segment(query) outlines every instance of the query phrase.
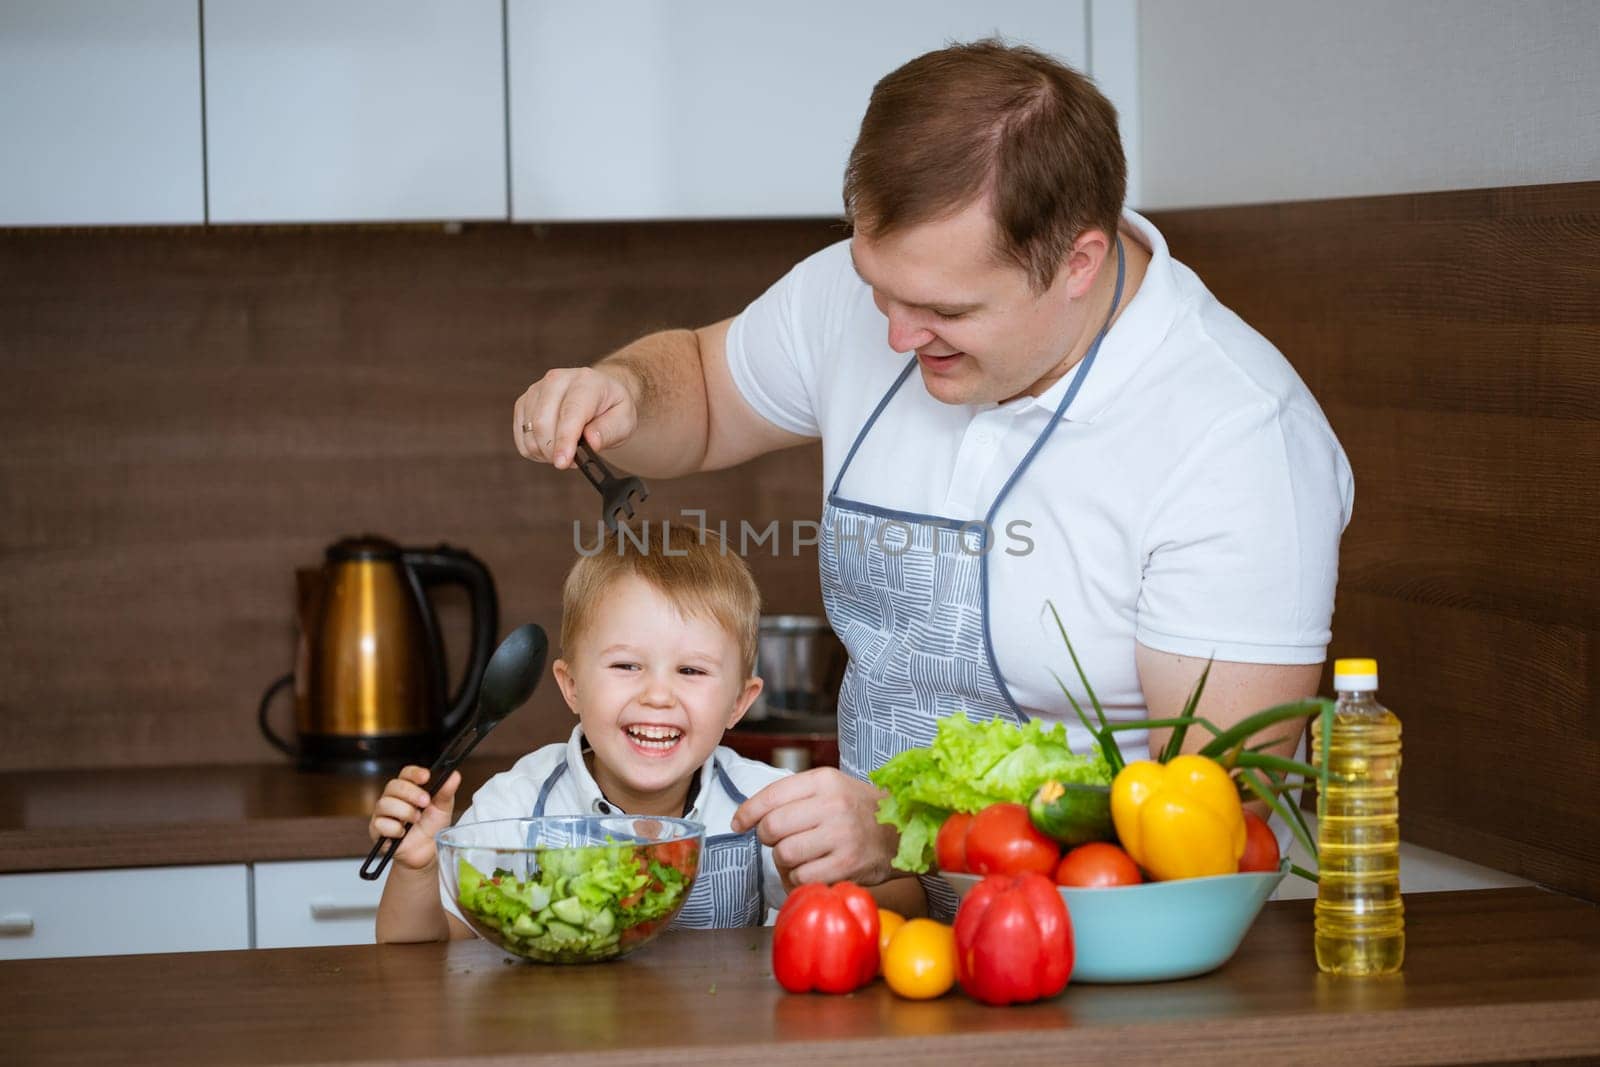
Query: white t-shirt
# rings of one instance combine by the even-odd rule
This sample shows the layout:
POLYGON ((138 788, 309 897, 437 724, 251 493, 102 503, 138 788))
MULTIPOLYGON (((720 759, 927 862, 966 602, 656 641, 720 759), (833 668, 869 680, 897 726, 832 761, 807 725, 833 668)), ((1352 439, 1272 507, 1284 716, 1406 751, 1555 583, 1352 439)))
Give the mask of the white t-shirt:
MULTIPOLYGON (((532 817, 545 782, 563 762, 567 769, 546 797, 545 815, 628 814, 605 799, 584 759, 585 744, 581 726, 575 727, 567 743, 551 743, 519 759, 509 770, 493 776, 473 794, 470 807, 456 820, 456 825, 499 819, 532 817)), ((726 746, 718 746, 699 773, 699 790, 685 818, 704 823, 706 838, 731 833, 731 820, 738 805, 716 778, 713 762, 718 763, 746 798, 791 773, 742 756, 726 746)), ((769 911, 780 906, 786 895, 769 846, 762 845, 763 890, 769 911)), ((441 882, 441 900, 447 912, 465 921, 441 882)))
MULTIPOLYGON (((1102 705, 1115 720, 1141 720, 1147 715, 1135 665, 1135 643, 1175 654, 1268 664, 1321 663, 1329 641, 1340 535, 1352 512, 1353 480, 1346 457, 1311 393, 1276 348, 1213 297, 1193 272, 1171 258, 1161 234, 1137 213, 1125 212, 1121 236, 1147 246, 1152 258, 1141 286, 1105 338, 1091 371, 1065 416, 996 514, 989 564, 991 636, 1000 672, 1018 706, 1032 716, 1068 722, 1076 751, 1090 743, 1055 680, 1059 674, 1082 704, 1082 688, 1045 604, 1054 602, 1102 705)), ((822 438, 825 495, 865 422, 911 357, 888 348, 886 323, 840 241, 802 262, 733 320, 726 342, 732 378, 752 407, 779 428, 822 438)), ((980 521, 1083 367, 1081 363, 1042 395, 995 404, 949 405, 930 397, 914 370, 857 451, 839 489, 840 496, 885 508, 980 521)), ((1121 735, 1126 748, 1144 743, 1141 732, 1121 735)))

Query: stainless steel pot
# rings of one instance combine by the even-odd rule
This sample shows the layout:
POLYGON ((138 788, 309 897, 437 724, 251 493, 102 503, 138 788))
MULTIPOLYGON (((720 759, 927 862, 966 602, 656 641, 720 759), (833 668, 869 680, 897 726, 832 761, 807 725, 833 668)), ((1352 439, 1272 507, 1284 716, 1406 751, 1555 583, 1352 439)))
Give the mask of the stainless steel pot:
POLYGON ((802 615, 768 615, 761 618, 756 670, 765 683, 763 691, 745 718, 761 720, 805 721, 814 726, 835 716, 838 690, 847 660, 846 651, 823 617, 802 615))

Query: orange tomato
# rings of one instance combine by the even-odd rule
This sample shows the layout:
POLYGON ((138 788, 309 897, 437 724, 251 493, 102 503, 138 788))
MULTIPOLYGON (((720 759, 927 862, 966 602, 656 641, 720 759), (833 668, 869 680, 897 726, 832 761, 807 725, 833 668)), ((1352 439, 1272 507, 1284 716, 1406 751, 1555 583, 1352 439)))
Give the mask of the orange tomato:
POLYGON ((890 939, 882 960, 883 975, 892 992, 909 999, 932 999, 940 996, 952 989, 956 976, 956 949, 953 928, 930 919, 918 918, 905 922, 890 939))
POLYGON ((880 924, 879 932, 880 972, 883 955, 887 952, 890 941, 895 933, 906 924, 906 919, 898 913, 888 909, 878 908, 880 924))

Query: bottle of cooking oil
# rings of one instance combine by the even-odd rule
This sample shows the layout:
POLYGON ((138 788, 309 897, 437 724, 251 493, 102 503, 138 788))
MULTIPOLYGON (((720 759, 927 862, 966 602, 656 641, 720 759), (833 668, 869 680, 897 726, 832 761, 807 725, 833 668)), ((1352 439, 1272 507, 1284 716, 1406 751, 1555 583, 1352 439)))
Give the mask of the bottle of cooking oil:
POLYGON ((1399 884, 1398 782, 1401 759, 1401 724, 1395 715, 1376 701, 1377 665, 1373 659, 1337 659, 1334 674, 1337 703, 1325 752, 1320 723, 1313 721, 1313 762, 1320 767, 1325 758, 1330 780, 1318 803, 1319 882, 1315 910, 1315 953, 1320 970, 1337 975, 1380 975, 1400 970, 1404 953, 1403 906, 1399 884))

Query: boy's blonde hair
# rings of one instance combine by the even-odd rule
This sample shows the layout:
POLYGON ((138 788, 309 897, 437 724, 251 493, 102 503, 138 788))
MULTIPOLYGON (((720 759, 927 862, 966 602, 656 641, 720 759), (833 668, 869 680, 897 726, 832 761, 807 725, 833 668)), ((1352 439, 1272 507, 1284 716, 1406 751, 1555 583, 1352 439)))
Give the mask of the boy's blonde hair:
POLYGON ((642 540, 628 531, 606 536, 595 554, 582 556, 570 570, 564 582, 561 639, 562 654, 570 657, 602 597, 619 580, 630 576, 644 580, 672 602, 683 615, 710 619, 737 639, 746 677, 754 675, 761 608, 759 592, 747 565, 712 532, 688 527, 676 527, 664 522, 658 526, 646 522, 642 540))

